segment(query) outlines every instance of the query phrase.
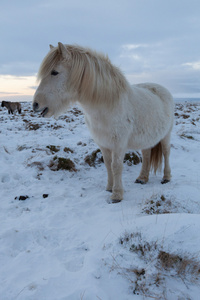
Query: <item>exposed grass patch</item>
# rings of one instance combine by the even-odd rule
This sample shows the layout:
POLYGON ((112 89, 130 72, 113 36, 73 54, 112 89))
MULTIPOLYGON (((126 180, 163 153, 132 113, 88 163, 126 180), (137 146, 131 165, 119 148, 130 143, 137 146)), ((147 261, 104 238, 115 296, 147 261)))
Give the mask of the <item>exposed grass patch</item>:
POLYGON ((46 148, 48 148, 51 152, 53 154, 58 153, 56 152, 60 151, 60 146, 50 145, 46 146, 46 148))
POLYGON ((80 141, 76 144, 79 146, 83 146, 83 147, 87 146, 87 144, 82 142, 83 141, 80 141))
POLYGON ((19 151, 28 150, 26 149, 31 149, 31 146, 23 145, 21 145, 17 147, 17 150, 19 151))
POLYGON ((35 161, 27 165, 29 167, 38 167, 36 168, 40 171, 43 171, 44 169, 44 164, 42 162, 38 161, 35 161))
POLYGON ((179 136, 184 139, 187 138, 185 139, 195 140, 193 136, 185 134, 186 133, 183 133, 179 136))
MULTIPOLYGON (((103 155, 102 157, 100 149, 98 149, 89 154, 85 157, 85 162, 89 165, 93 167, 97 166, 96 165, 101 163, 105 161, 103 161, 103 155)), ((130 166, 139 164, 142 160, 142 159, 139 153, 137 152, 128 152, 130 153, 126 153, 124 159, 124 163, 126 163, 130 166)))
POLYGON ((102 157, 100 149, 98 149, 94 151, 90 154, 85 157, 85 161, 89 166, 94 167, 98 164, 102 163, 103 161, 103 155, 102 157))
POLYGON ((32 131, 33 129, 35 131, 39 129, 40 127, 41 129, 41 124, 29 122, 29 120, 26 124, 26 130, 32 131))
POLYGON ((67 147, 66 146, 63 150, 64 152, 69 153, 74 153, 74 152, 71 148, 67 147))
POLYGON ((191 116, 187 114, 183 114, 180 116, 184 119, 187 119, 191 116))
POLYGON ((54 125, 52 124, 46 127, 56 130, 60 130, 59 129, 63 128, 63 126, 55 124, 54 125))
POLYGON ((51 160, 49 164, 49 168, 53 171, 57 171, 62 170, 72 171, 76 172, 77 170, 74 163, 71 159, 67 158, 59 157, 56 156, 52 159, 54 160, 51 160))
POLYGON ((59 117, 61 118, 60 119, 65 121, 67 123, 71 123, 75 121, 73 117, 72 116, 64 115, 59 117))
POLYGON ((73 115, 77 117, 78 116, 83 115, 82 111, 75 107, 69 111, 73 114, 73 115))
POLYGON ((141 155, 137 152, 128 152, 130 153, 126 153, 124 158, 124 162, 128 164, 126 165, 132 166, 130 165, 135 165, 139 164, 142 160, 142 159, 141 155))

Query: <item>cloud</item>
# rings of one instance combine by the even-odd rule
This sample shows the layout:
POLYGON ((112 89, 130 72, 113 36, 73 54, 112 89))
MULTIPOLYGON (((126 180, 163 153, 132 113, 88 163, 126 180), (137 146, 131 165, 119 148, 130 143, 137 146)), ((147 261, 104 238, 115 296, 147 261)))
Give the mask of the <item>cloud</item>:
POLYGON ((166 67, 167 47, 163 47, 162 43, 150 43, 148 44, 126 44, 121 46, 120 49, 118 56, 115 59, 115 63, 121 66, 124 72, 125 73, 129 74, 130 73, 142 73, 150 71, 152 71, 166 67))
POLYGON ((0 78, 0 93, 3 98, 3 96, 14 95, 33 95, 34 92, 32 87, 33 87, 36 81, 36 77, 34 76, 18 76, 4 75, 6 76, 1 75, 0 78))
POLYGON ((185 57, 177 54, 178 48, 172 47, 174 40, 169 39, 160 43, 138 44, 126 44, 121 46, 118 57, 116 57, 115 63, 118 62, 131 84, 136 84, 142 82, 155 82, 165 86, 170 90, 172 94, 177 95, 181 93, 184 94, 188 94, 192 95, 194 93, 200 97, 200 87, 199 83, 200 71, 200 61, 186 63, 182 63, 185 57))
POLYGON ((126 51, 135 50, 136 49, 149 47, 149 45, 145 44, 124 44, 126 45, 122 45, 122 49, 124 49, 126 51))
POLYGON ((193 94, 195 94, 195 97, 200 97, 200 88, 199 81, 200 73, 198 70, 198 74, 195 75, 193 70, 191 68, 190 72, 183 67, 181 68, 172 68, 167 69, 150 71, 138 73, 128 73, 127 78, 131 84, 135 84, 143 82, 155 82, 164 86, 169 89, 170 92, 174 95, 182 94, 186 95, 190 95, 192 97, 193 94))
POLYGON ((182 65, 193 69, 194 70, 200 70, 200 61, 195 62, 185 63, 182 65))
POLYGON ((183 72, 185 82, 191 80, 196 83, 196 76, 199 75, 200 43, 199 37, 200 27, 199 13, 200 7, 200 2, 196 0, 187 0, 177 1, 172 0, 164 1, 156 0, 152 1, 146 0, 126 0, 120 1, 112 0, 108 1, 76 0, 71 1, 67 0, 37 0, 33 1, 22 0, 13 2, 1 1, 1 16, 0 20, 1 38, 0 74, 4 75, 25 76, 23 77, 35 76, 42 60, 49 50, 49 44, 57 45, 59 41, 70 44, 79 44, 83 46, 88 46, 108 55, 113 63, 118 65, 127 76, 136 75, 142 79, 145 74, 149 74, 165 83, 164 79, 169 78, 169 74, 177 76, 176 82, 181 89, 183 81, 182 74, 183 72), (162 78, 156 75, 159 74, 162 78))

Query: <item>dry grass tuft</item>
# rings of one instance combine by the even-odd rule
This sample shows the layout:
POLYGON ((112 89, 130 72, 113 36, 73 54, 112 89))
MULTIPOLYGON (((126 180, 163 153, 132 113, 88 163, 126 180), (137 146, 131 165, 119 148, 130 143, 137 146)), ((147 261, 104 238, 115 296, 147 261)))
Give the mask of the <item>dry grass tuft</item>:
POLYGON ((166 214, 171 213, 175 210, 176 212, 176 208, 175 204, 173 204, 171 199, 167 199, 164 195, 159 196, 157 195, 153 195, 150 199, 146 201, 145 206, 143 210, 143 212, 150 215, 157 214, 166 214))
POLYGON ((145 241, 140 232, 134 233, 126 233, 119 239, 119 243, 123 248, 123 254, 119 253, 118 257, 113 257, 113 261, 112 270, 117 270, 118 274, 126 278, 130 283, 133 294, 139 295, 156 299, 169 299, 166 289, 166 285, 169 279, 176 280, 187 286, 200 280, 200 261, 194 258, 188 257, 187 254, 183 255, 172 253, 169 251, 164 251, 162 246, 159 245, 158 242, 149 242, 145 241))
POLYGON ((180 255, 169 253, 164 251, 160 251, 158 257, 158 259, 162 267, 163 268, 168 271, 171 269, 174 269, 177 275, 179 275, 185 278, 188 274, 192 274, 194 277, 198 278, 200 275, 200 263, 194 259, 189 258, 180 256, 180 255))

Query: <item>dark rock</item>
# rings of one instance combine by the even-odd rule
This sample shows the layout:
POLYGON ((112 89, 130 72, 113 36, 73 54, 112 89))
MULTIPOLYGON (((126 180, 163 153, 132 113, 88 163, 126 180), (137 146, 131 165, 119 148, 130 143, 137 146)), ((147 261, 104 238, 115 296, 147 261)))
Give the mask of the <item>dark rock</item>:
POLYGON ((43 198, 47 198, 49 195, 47 194, 43 194, 43 198))
POLYGON ((26 195, 26 196, 21 195, 20 197, 19 195, 19 200, 22 201, 24 201, 28 198, 30 197, 26 195))

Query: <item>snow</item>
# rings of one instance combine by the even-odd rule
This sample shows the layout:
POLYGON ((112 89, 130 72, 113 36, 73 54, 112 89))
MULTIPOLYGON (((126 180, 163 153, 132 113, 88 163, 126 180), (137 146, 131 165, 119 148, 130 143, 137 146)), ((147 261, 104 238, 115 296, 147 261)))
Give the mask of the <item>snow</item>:
POLYGON ((106 181, 106 171, 103 163, 99 163, 94 167, 89 167, 84 158, 98 148, 85 125, 82 113, 76 107, 56 120, 42 118, 32 112, 30 103, 22 103, 22 115, 8 115, 6 109, 0 108, 0 193, 1 197, 0 222, 0 300, 69 300, 84 299, 88 300, 99 299, 106 300, 153 299, 198 299, 200 291, 199 279, 200 269, 200 235, 200 102, 185 102, 176 104, 175 123, 172 135, 172 144, 170 160, 173 176, 171 182, 165 185, 160 184, 162 174, 151 174, 149 182, 145 185, 133 184, 141 169, 141 164, 130 166, 124 163, 123 180, 125 191, 123 201, 117 204, 109 204, 110 193, 105 191, 106 181), (188 261, 186 269, 180 272, 173 266, 169 268, 162 267, 158 257, 161 251, 174 255, 179 262, 179 257, 188 261), (69 158, 75 163, 76 172, 64 170, 53 171, 49 167, 55 156, 69 158), (57 146, 58 152, 53 151, 50 145, 57 146), (29 196, 24 200, 20 200, 20 196, 29 196), (68 152, 64 151, 65 147, 71 148, 68 152))

